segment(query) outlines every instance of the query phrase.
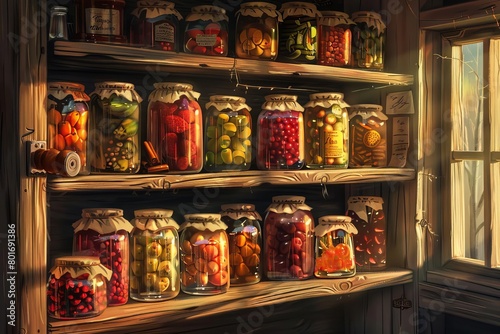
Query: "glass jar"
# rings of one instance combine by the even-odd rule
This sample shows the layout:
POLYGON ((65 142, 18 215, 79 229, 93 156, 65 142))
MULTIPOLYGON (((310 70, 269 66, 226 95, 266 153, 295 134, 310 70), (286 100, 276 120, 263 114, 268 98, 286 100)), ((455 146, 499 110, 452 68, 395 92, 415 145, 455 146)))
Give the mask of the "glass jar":
POLYGON ((101 264, 112 270, 112 275, 107 284, 107 288, 108 306, 125 304, 128 300, 129 290, 129 234, 133 228, 129 221, 124 218, 122 210, 113 208, 90 208, 82 210, 82 218, 72 225, 74 229, 73 246, 73 255, 96 256, 100 258, 101 264))
POLYGON ((203 55, 218 56, 227 56, 228 50, 228 18, 225 9, 217 6, 205 5, 191 7, 191 12, 185 17, 186 27, 184 37, 184 52, 203 55))
POLYGON ((344 102, 342 93, 335 93, 316 93, 310 95, 310 100, 305 106, 305 159, 306 167, 311 168, 347 168, 348 164, 349 130, 349 123, 347 111, 348 104, 344 102))
POLYGON ((278 24, 283 21, 281 13, 276 9, 276 5, 265 2, 250 2, 241 4, 239 11, 236 14, 236 32, 235 53, 237 57, 247 59, 270 60, 275 60, 278 54, 278 24))
POLYGON ((179 243, 179 239, 178 232, 179 226, 172 218, 173 210, 159 209, 143 209, 134 211, 135 218, 131 222, 134 227, 131 236, 131 250, 130 254, 131 258, 130 267, 130 297, 135 300, 142 301, 160 301, 174 298, 179 294, 180 288, 180 266, 178 253, 179 243))
POLYGON ((315 252, 316 257, 314 275, 319 278, 335 278, 350 277, 356 275, 356 270, 353 235, 357 234, 357 229, 351 222, 351 218, 346 216, 324 216, 319 218, 319 223, 315 230, 316 239, 315 252))
POLYGON ((258 168, 264 170, 291 169, 297 170, 302 168, 304 164, 304 138, 303 115, 304 108, 297 101, 297 96, 289 95, 269 95, 265 97, 265 102, 262 106, 262 110, 258 117, 257 132, 257 155, 256 159, 258 168))
POLYGON ((221 206, 221 219, 228 227, 226 231, 229 238, 229 258, 230 268, 229 272, 231 285, 246 285, 260 282, 262 273, 261 249, 262 239, 261 225, 262 219, 259 213, 255 211, 255 206, 251 204, 226 204, 221 206))
POLYGON ((95 83, 96 89, 91 95, 91 126, 92 134, 90 138, 91 150, 91 173, 124 173, 133 174, 138 172, 141 164, 140 127, 140 104, 142 99, 134 89, 134 85, 130 83, 114 82, 95 83))
POLYGON ((67 17, 67 7, 61 6, 53 6, 50 10, 50 15, 49 36, 49 40, 68 40, 67 17))
POLYGON ((112 271, 101 264, 98 257, 67 256, 55 258, 55 264, 50 271, 50 276, 47 285, 47 305, 48 315, 54 318, 61 319, 65 319, 86 318, 100 315, 107 307, 107 299, 106 280, 111 279, 112 271))
POLYGON ((220 214, 206 213, 208 214, 189 214, 185 215, 185 222, 180 226, 181 235, 180 239, 181 269, 181 290, 185 293, 193 295, 213 295, 227 292, 230 284, 229 273, 229 254, 228 239, 226 231, 227 225, 222 222, 220 214))
POLYGON ((171 2, 150 0, 151 1, 138 1, 137 6, 131 13, 132 18, 130 25, 130 44, 136 46, 161 50, 179 52, 180 38, 179 26, 183 16, 174 8, 175 4, 171 2))
POLYGON ((349 167, 385 167, 387 164, 387 121, 388 117, 382 112, 383 107, 379 105, 369 104, 361 104, 359 105, 352 105, 349 109, 350 145, 349 167))
POLYGON ((383 198, 374 196, 352 196, 348 200, 347 216, 351 217, 352 222, 359 232, 354 237, 356 265, 358 271, 374 271, 386 269, 386 223, 385 214, 383 208, 383 198))
POLYGON ((198 173, 202 168, 203 163, 202 122, 202 112, 198 100, 200 94, 192 90, 192 84, 161 82, 154 84, 155 90, 149 95, 147 137, 162 164, 168 164, 169 170, 178 173, 198 173))
POLYGON ((266 264, 264 268, 265 274, 269 280, 303 280, 313 277, 314 273, 314 219, 311 213, 312 208, 305 204, 305 197, 299 196, 288 196, 274 196, 272 199, 272 204, 267 208, 264 222, 265 232, 264 252, 266 256, 266 264))
POLYGON ((318 48, 317 63, 321 65, 344 67, 344 66, 351 65, 351 49, 352 35, 351 26, 355 24, 346 13, 334 11, 321 11, 322 17, 318 17, 318 48))
POLYGON ((353 29, 352 50, 353 63, 355 67, 370 69, 382 70, 384 66, 385 36, 386 27, 379 13, 365 11, 361 11, 352 13, 352 19, 356 24, 353 29))
MULTIPOLYGON (((87 157, 89 152, 88 150, 89 112, 89 104, 90 98, 84 91, 85 88, 83 84, 68 82, 48 82, 47 112, 48 134, 48 147, 60 151, 68 150, 76 152, 80 158, 80 168, 78 174, 84 175, 89 174, 90 168, 87 157)), ((50 168, 46 171, 50 173, 50 168)))
POLYGON ((280 11, 283 17, 283 21, 280 25, 279 30, 279 41, 278 60, 288 62, 317 64, 317 18, 321 16, 314 3, 300 2, 287 2, 282 4, 280 11))
POLYGON ((252 153, 252 118, 250 114, 251 109, 246 103, 244 98, 234 96, 212 95, 210 101, 206 104, 207 114, 205 121, 205 161, 204 166, 207 171, 247 170, 251 167, 252 153))

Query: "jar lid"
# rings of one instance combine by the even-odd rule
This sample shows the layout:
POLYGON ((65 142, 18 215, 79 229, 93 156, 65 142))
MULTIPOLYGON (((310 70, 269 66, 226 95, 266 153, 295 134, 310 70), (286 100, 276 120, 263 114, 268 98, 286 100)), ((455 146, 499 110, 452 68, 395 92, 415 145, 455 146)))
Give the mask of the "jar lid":
POLYGON ((357 216, 365 221, 368 221, 367 213, 366 208, 367 207, 371 208, 372 210, 379 211, 383 209, 383 204, 384 202, 382 197, 370 196, 353 196, 348 198, 348 210, 355 212, 357 216))
POLYGON ((124 230, 129 233, 133 228, 129 221, 123 217, 123 210, 114 208, 88 208, 82 210, 82 218, 72 224, 75 233, 84 230, 93 230, 101 234, 106 234, 113 233, 120 230, 124 230))
POLYGON ((61 100, 67 97, 67 95, 71 95, 75 101, 90 101, 90 97, 84 92, 85 87, 83 84, 70 82, 48 82, 47 87, 50 100, 50 95, 56 99, 61 100))
POLYGON ((134 89, 134 85, 132 83, 120 82, 101 82, 95 84, 95 90, 90 95, 98 95, 102 101, 102 99, 109 99, 113 94, 124 98, 130 101, 135 101, 142 102, 142 99, 134 89))
POLYGON ((342 230, 348 233, 354 234, 358 234, 358 231, 352 222, 350 217, 346 216, 336 215, 332 215, 330 216, 323 216, 318 219, 319 224, 315 228, 315 235, 320 237, 325 235, 325 234, 335 230, 342 230))
POLYGON ((54 5, 56 6, 51 7, 50 11, 51 13, 58 12, 62 12, 67 13, 68 8, 64 6, 54 5))
POLYGON ((288 111, 290 110, 302 112, 304 109, 297 101, 297 96, 293 95, 273 94, 265 96, 265 101, 262 106, 262 110, 269 110, 288 111))
POLYGON ((355 23, 365 23, 370 28, 376 28, 379 33, 380 34, 385 31, 386 27, 386 26, 382 20, 382 19, 381 15, 375 12, 367 11, 357 11, 359 12, 355 12, 351 15, 352 19, 355 23))
POLYGON ((240 14, 244 16, 259 17, 263 17, 261 16, 266 15, 269 17, 277 18, 278 22, 282 22, 283 20, 281 12, 276 9, 277 7, 276 5, 266 2, 249 2, 241 4, 240 9, 235 14, 240 14))
POLYGON ((246 104, 246 99, 242 97, 235 96, 219 95, 210 95, 210 101, 205 104, 207 109, 211 107, 215 108, 216 110, 221 111, 228 109, 232 110, 237 111, 244 109, 251 110, 251 107, 246 104))
POLYGON ((142 209, 134 211, 135 218, 130 222, 134 227, 140 230, 148 230, 154 232, 170 227, 175 229, 179 229, 179 226, 172 217, 173 210, 165 209, 142 209))
POLYGON ((190 22, 199 20, 206 21, 212 21, 216 22, 223 21, 228 21, 228 17, 226 13, 225 9, 217 6, 209 5, 202 5, 198 6, 191 7, 191 12, 187 16, 185 20, 190 22))
POLYGON ((149 19, 153 19, 159 16, 164 15, 174 15, 178 20, 182 20, 182 15, 174 8, 175 4, 171 2, 165 1, 149 1, 147 0, 143 1, 137 1, 137 7, 130 13, 138 18, 145 11, 145 18, 149 19))
POLYGON ((255 209, 255 205, 251 204, 243 203, 237 203, 233 204, 225 204, 221 205, 221 216, 227 216, 234 220, 245 218, 257 220, 262 220, 260 215, 255 209))
POLYGON ((297 211, 298 210, 304 210, 308 211, 313 209, 311 207, 305 204, 305 197, 301 196, 280 195, 282 196, 272 196, 272 202, 266 210, 277 213, 285 213, 289 214, 297 211))
POLYGON ((214 213, 197 213, 195 214, 188 214, 184 215, 184 219, 185 219, 184 223, 180 226, 179 231, 183 231, 185 228, 191 227, 195 228, 199 230, 203 230, 207 229, 212 232, 219 230, 227 230, 227 225, 221 221, 221 215, 214 213))
POLYGON ((329 108, 334 105, 338 105, 342 108, 346 108, 350 106, 343 100, 344 95, 342 93, 332 92, 326 92, 322 93, 315 93, 309 95, 310 99, 304 106, 305 108, 320 106, 324 108, 329 108))
POLYGON ((348 14, 343 12, 337 11, 321 11, 322 17, 318 17, 318 25, 330 26, 347 25, 354 25, 355 23, 354 21, 350 19, 348 14))
POLYGON ((367 119, 371 117, 375 117, 380 119, 381 120, 386 120, 389 118, 382 112, 383 108, 381 105, 373 104, 358 104, 356 105, 351 105, 349 108, 349 119, 351 119, 355 116, 360 116, 364 119, 367 119))
POLYGON ((167 82, 160 82, 158 83, 154 83, 155 90, 151 92, 148 98, 149 102, 154 102, 158 101, 167 102, 173 102, 178 100, 184 95, 193 100, 198 100, 201 94, 197 92, 193 91, 193 85, 185 83, 167 82))
POLYGON ((289 16, 302 16, 317 17, 321 17, 321 13, 317 9, 316 5, 312 3, 302 2, 287 2, 282 4, 281 11, 283 15, 283 19, 285 19, 289 16))
POLYGON ((75 278, 84 274, 89 274, 88 280, 93 279, 98 275, 102 275, 109 280, 112 275, 112 271, 100 263, 99 257, 79 256, 67 256, 65 257, 60 257, 55 259, 55 266, 50 269, 50 274, 54 276, 57 280, 68 272, 73 278, 75 278))

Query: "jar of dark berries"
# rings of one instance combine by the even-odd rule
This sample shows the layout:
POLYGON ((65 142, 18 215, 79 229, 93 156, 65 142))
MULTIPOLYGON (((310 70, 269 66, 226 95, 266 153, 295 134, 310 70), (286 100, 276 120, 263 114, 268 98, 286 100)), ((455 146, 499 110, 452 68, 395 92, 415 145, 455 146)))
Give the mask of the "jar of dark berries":
POLYGON ((113 208, 90 208, 82 210, 82 218, 73 224, 74 231, 73 244, 73 255, 97 256, 100 260, 101 264, 112 270, 112 275, 107 284, 107 288, 108 306, 127 304, 129 293, 129 234, 133 228, 129 221, 124 218, 122 210, 113 208))
POLYGON ((186 27, 184 35, 184 52, 202 55, 219 56, 227 56, 228 52, 228 18, 225 9, 217 6, 207 5, 193 6, 190 13, 185 17, 186 27))
POLYGON ((385 37, 386 26, 382 19, 380 14, 368 11, 361 11, 352 13, 352 20, 356 23, 353 29, 352 48, 353 65, 360 68, 369 69, 382 70, 384 66, 385 37))
POLYGON ((346 13, 334 11, 322 11, 322 17, 318 17, 318 48, 317 63, 321 65, 344 67, 345 66, 351 65, 351 51, 352 33, 351 28, 354 23, 346 13))

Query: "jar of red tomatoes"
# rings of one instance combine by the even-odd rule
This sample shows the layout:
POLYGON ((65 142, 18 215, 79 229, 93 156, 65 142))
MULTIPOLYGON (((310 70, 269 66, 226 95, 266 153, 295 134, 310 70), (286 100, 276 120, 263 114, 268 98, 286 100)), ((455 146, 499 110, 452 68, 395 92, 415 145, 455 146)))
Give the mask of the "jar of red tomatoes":
POLYGON ((297 96, 291 95, 267 95, 261 112, 258 117, 257 132, 257 155, 256 160, 258 168, 264 170, 289 169, 301 169, 304 164, 304 138, 303 115, 304 108, 297 101, 297 96))
POLYGON ((74 231, 73 244, 73 255, 97 256, 100 260, 101 264, 112 270, 112 275, 107 284, 107 290, 108 306, 117 305, 121 305, 127 303, 129 294, 129 234, 133 228, 129 221, 124 218, 122 209, 113 208, 91 208, 82 210, 82 218, 73 224, 74 231))
POLYGON ((351 64, 351 47, 352 35, 351 26, 355 24, 346 13, 335 11, 321 11, 322 17, 318 18, 318 55, 317 63, 321 65, 336 66, 343 67, 351 64))
POLYGON ((202 112, 198 100, 200 94, 194 91, 192 85, 183 83, 160 82, 154 84, 155 90, 149 95, 147 137, 162 164, 168 164, 169 170, 178 173, 198 173, 202 168, 203 163, 202 122, 202 112))
POLYGON ((311 212, 312 208, 305 204, 305 197, 299 196, 273 196, 271 205, 267 208, 264 222, 265 230, 264 252, 266 257, 266 264, 264 268, 265 274, 269 280, 303 280, 313 277, 314 273, 314 219, 311 212))
POLYGON ((203 55, 218 56, 227 56, 228 50, 228 18, 225 9, 217 6, 207 5, 193 6, 190 13, 185 17, 186 27, 184 35, 184 52, 203 55))

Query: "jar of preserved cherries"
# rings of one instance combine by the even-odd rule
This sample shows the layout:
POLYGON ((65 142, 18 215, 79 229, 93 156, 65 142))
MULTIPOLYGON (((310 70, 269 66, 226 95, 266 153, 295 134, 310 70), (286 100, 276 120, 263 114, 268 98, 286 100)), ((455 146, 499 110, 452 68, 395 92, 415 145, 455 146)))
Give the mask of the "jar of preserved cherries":
POLYGON ((364 11, 352 13, 352 19, 356 24, 353 29, 352 50, 353 63, 355 67, 370 69, 382 70, 384 66, 385 36, 386 27, 379 13, 364 11))
POLYGON ((351 26, 355 24, 346 13, 334 11, 321 11, 322 17, 318 18, 318 55, 317 63, 321 65, 336 66, 343 67, 351 64, 351 49, 352 35, 351 26))
POLYGON ((304 164, 304 138, 303 115, 304 108, 297 101, 297 96, 289 95, 269 95, 265 97, 266 102, 262 106, 262 110, 258 117, 257 134, 257 168, 265 170, 288 169, 301 169, 304 164))
POLYGON ((92 134, 90 138, 91 150, 90 149, 92 173, 125 173, 132 174, 137 173, 140 167, 141 154, 140 149, 140 103, 142 99, 134 89, 134 85, 130 83, 114 82, 95 83, 96 89, 91 95, 91 126, 92 134))
POLYGON ((50 276, 47 285, 47 303, 48 315, 54 318, 61 319, 71 319, 92 317, 100 315, 107 307, 107 295, 106 280, 111 279, 112 271, 101 264, 98 257, 71 256, 55 258, 55 264, 50 271, 50 276))
POLYGON ((319 278, 333 278, 350 277, 356 275, 353 235, 357 234, 357 229, 351 222, 351 218, 346 216, 324 216, 319 218, 319 223, 315 230, 316 240, 315 255, 316 255, 314 275, 319 278))
POLYGON ((74 231, 73 244, 73 255, 97 256, 100 260, 101 264, 112 270, 112 275, 107 284, 107 288, 108 306, 117 305, 121 305, 127 303, 129 294, 129 234, 133 227, 128 220, 123 217, 123 212, 121 209, 109 208, 91 208, 82 210, 82 218, 73 224, 74 231))
POLYGON ((187 294, 196 295, 210 295, 219 294, 227 292, 230 284, 229 275, 229 247, 227 233, 226 234, 227 225, 222 222, 220 214, 205 213, 207 214, 189 214, 185 215, 185 222, 180 226, 181 235, 180 239, 181 261, 181 290, 187 294))
POLYGON ((205 121, 205 161, 204 166, 207 171, 247 170, 251 167, 252 153, 252 143, 251 139, 252 131, 252 118, 250 114, 251 109, 246 103, 244 98, 234 96, 212 95, 210 101, 206 104, 207 114, 205 121))
POLYGON ((311 207, 305 204, 305 198, 301 196, 276 196, 272 198, 272 204, 266 209, 267 213, 264 221, 265 233, 264 251, 266 255, 265 275, 271 280, 303 280, 313 277, 314 273, 314 219, 311 213, 311 207))
POLYGON ((305 106, 305 157, 306 167, 311 168, 347 168, 348 164, 349 126, 348 114, 346 109, 349 105, 344 102, 342 93, 333 93, 316 93, 310 95, 310 100, 305 106))
POLYGON ((278 54, 278 24, 283 21, 281 13, 276 9, 276 5, 265 2, 249 2, 241 4, 239 11, 236 14, 236 35, 235 52, 237 57, 247 59, 270 60, 275 60, 278 54))
POLYGON ((229 241, 230 285, 246 285, 260 282, 262 273, 261 249, 262 239, 261 225, 262 219, 258 212, 255 211, 255 206, 251 204, 241 204, 226 204, 221 206, 221 220, 228 226, 227 231, 229 241))
POLYGON ((172 218, 173 210, 159 209, 143 209, 134 211, 135 218, 131 222, 134 227, 131 235, 130 290, 130 297, 135 300, 142 301, 158 301, 171 299, 177 296, 180 290, 180 266, 178 253, 179 241, 178 230, 179 226, 172 218))
POLYGON ((205 5, 191 7, 191 12, 185 17, 186 27, 184 37, 184 52, 204 55, 217 56, 227 56, 228 52, 228 18, 225 9, 217 6, 205 5))
POLYGON ((130 44, 136 46, 162 50, 179 52, 180 37, 179 27, 182 16, 175 8, 175 3, 164 1, 137 1, 137 7, 131 13, 132 17, 130 25, 130 44))
POLYGON ((149 95, 147 137, 161 162, 169 165, 169 170, 178 173, 198 173, 202 168, 203 163, 202 122, 202 112, 198 100, 200 94, 194 91, 192 85, 181 83, 162 82, 154 84, 155 90, 149 95))

